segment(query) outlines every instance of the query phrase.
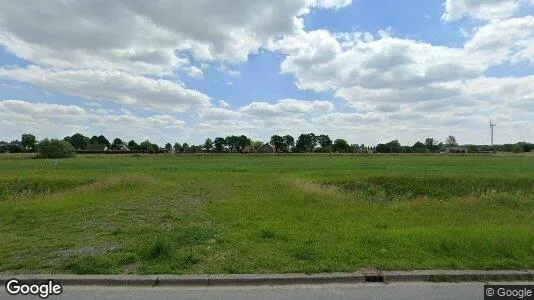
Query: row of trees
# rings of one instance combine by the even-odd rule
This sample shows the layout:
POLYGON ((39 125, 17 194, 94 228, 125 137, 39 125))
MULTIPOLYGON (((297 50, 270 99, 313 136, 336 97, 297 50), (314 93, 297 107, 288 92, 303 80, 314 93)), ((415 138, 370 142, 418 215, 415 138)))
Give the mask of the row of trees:
MULTIPOLYGON (((515 152, 528 152, 534 149, 534 144, 524 142, 520 143, 490 146, 484 145, 470 145, 459 147, 457 140, 454 136, 448 136, 443 143, 433 138, 426 138, 424 142, 418 141, 412 146, 403 146, 397 139, 387 143, 381 143, 374 147, 364 145, 350 144, 345 139, 337 139, 333 141, 327 134, 315 135, 314 133, 302 134, 296 140, 290 135, 273 135, 268 143, 260 141, 254 141, 244 135, 211 138, 206 139, 202 145, 190 145, 186 143, 168 143, 163 147, 147 140, 138 144, 134 139, 126 142, 119 138, 115 138, 111 143, 104 135, 90 137, 77 133, 62 139, 76 150, 87 150, 88 145, 93 144, 105 145, 111 150, 122 150, 126 149, 151 153, 167 152, 184 153, 191 153, 212 152, 219 153, 228 152, 232 153, 263 152, 266 147, 273 146, 273 151, 280 153, 365 153, 369 152, 388 153, 435 153, 447 148, 452 152, 469 152, 473 153, 494 151, 515 152)), ((4 142, 0 142, 0 152, 37 152, 37 138, 31 134, 23 134, 20 142, 8 144, 4 142)))
POLYGON ((433 138, 426 138, 424 142, 418 141, 412 146, 402 146, 398 140, 394 140, 390 142, 383 144, 379 144, 375 147, 374 151, 380 153, 434 153, 439 152, 446 148, 453 148, 459 146, 455 137, 451 135, 446 138, 445 142, 441 142, 433 138))

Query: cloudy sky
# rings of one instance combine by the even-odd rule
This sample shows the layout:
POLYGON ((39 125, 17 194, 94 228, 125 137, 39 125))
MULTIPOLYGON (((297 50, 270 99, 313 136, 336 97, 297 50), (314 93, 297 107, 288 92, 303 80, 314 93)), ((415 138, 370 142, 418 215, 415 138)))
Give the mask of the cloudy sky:
POLYGON ((455 135, 460 143, 489 143, 489 119, 497 123, 495 142, 534 141, 534 0, 143 0, 17 0, 0 0, 0 140, 16 139, 24 132, 30 132, 39 137, 63 137, 78 132, 89 136, 103 134, 110 139, 117 137, 156 142, 180 142, 199 143, 208 137, 245 134, 254 139, 267 140, 274 134, 323 133, 355 143, 373 144, 398 139, 405 145, 428 137, 441 139, 450 134, 455 135))

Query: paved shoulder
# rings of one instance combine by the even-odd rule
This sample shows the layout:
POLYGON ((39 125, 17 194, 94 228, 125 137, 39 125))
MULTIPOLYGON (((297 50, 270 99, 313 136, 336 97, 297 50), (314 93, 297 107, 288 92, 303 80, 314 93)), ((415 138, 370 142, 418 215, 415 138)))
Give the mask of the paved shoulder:
MULTIPOLYGON (((227 286, 205 287, 130 287, 96 286, 65 286, 63 294, 48 299, 153 299, 484 299, 484 283, 477 282, 453 283, 401 282, 387 284, 377 283, 345 284, 306 285, 260 286, 227 286)), ((0 293, 0 299, 35 299, 35 296, 9 296, 4 289, 0 293)), ((505 284, 534 284, 534 282, 508 282, 505 284)))

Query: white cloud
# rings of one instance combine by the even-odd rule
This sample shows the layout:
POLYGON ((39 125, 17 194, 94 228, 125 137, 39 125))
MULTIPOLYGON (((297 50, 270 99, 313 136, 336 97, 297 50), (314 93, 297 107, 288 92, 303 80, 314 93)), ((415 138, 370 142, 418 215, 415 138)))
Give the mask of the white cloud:
MULTIPOLYGON (((368 33, 351 32, 333 34, 325 30, 306 31, 301 27, 298 33, 284 37, 275 43, 271 49, 281 52, 284 56, 281 66, 282 73, 294 75, 298 88, 318 92, 331 91, 357 113, 332 113, 313 119, 314 124, 331 124, 350 135, 351 130, 369 130, 386 139, 393 132, 397 138, 404 136, 420 136, 435 130, 436 136, 450 134, 450 130, 458 131, 458 136, 471 142, 486 142, 478 132, 486 130, 485 126, 490 117, 498 119, 505 128, 511 128, 516 121, 529 119, 524 113, 534 108, 531 98, 534 94, 531 88, 533 80, 532 76, 521 78, 486 78, 484 74, 489 67, 503 63, 532 59, 532 16, 505 20, 494 20, 479 28, 473 30, 472 39, 462 48, 439 46, 420 41, 393 37, 388 29, 377 37, 369 37, 368 33), (424 128, 419 134, 412 128, 424 128), (518 107, 524 107, 524 112, 519 111, 518 107), (369 124, 374 124, 375 128, 369 128, 369 124), (402 128, 402 133, 396 131, 402 128)), ((525 139, 524 131, 506 136, 511 141, 525 139)), ((525 122, 525 126, 532 128, 532 122, 525 122)))
POLYGON ((241 117, 241 114, 237 112, 224 108, 216 108, 212 107, 214 108, 209 108, 201 110, 198 112, 200 121, 212 121, 229 120, 233 120, 237 119, 241 117))
POLYGON ((466 16, 478 19, 486 19, 486 20, 507 18, 513 15, 513 13, 523 4, 527 2, 523 0, 445 0, 444 7, 445 11, 442 17, 443 20, 448 21, 452 21, 460 19, 466 16))
POLYGON ((189 66, 184 69, 186 72, 188 76, 195 78, 201 78, 203 75, 203 71, 202 69, 195 66, 189 66))
POLYGON ((314 121, 324 126, 328 126, 339 129, 346 127, 361 126, 365 125, 376 124, 383 120, 384 118, 374 113, 368 113, 364 114, 360 113, 330 113, 318 117, 314 119, 314 121))
POLYGON ((241 72, 240 74, 240 71, 233 70, 229 70, 228 73, 229 75, 233 77, 237 77, 240 76, 241 72))
POLYGON ((511 77, 507 78, 482 78, 468 82, 464 88, 465 93, 474 99, 482 101, 487 105, 486 109, 493 108, 493 112, 505 113, 512 117, 515 115, 525 113, 534 114, 534 75, 524 77, 518 78, 511 77))
POLYGON ((163 142, 162 137, 174 135, 185 127, 185 122, 168 115, 157 115, 146 117, 141 117, 128 114, 110 114, 106 111, 91 112, 77 106, 27 102, 19 100, 0 100, 0 123, 4 135, 13 139, 18 138, 22 132, 31 132, 39 138, 59 138, 79 132, 88 135, 103 134, 110 138, 118 136, 124 139, 130 139, 135 138, 139 141, 149 138, 156 142, 163 142), (158 137, 154 136, 154 132, 158 132, 158 137))
MULTIPOLYGON (((303 132, 324 133, 366 144, 398 138, 405 144, 426 136, 443 137, 452 133, 462 141, 484 143, 488 118, 498 122, 502 138, 499 142, 529 139, 534 128, 531 120, 534 107, 534 76, 515 78, 487 78, 485 74, 490 66, 534 62, 534 20, 532 16, 512 18, 527 1, 467 0, 444 0, 443 20, 452 21, 466 17, 483 20, 478 27, 464 28, 462 35, 470 40, 462 47, 443 46, 419 40, 395 37, 395 28, 385 28, 374 35, 368 32, 330 32, 324 29, 306 31, 303 16, 315 8, 339 9, 350 4, 352 0, 250 0, 231 6, 216 0, 183 1, 157 0, 149 3, 138 0, 95 3, 89 0, 73 1, 52 0, 46 3, 0 0, 0 43, 8 51, 37 65, 24 68, 0 68, 0 79, 25 82, 48 91, 86 98, 94 108, 7 100, 0 102, 0 122, 8 136, 25 128, 38 130, 43 137, 78 131, 128 137, 135 132, 139 138, 153 137, 165 142, 174 140, 198 143, 207 137, 232 134, 246 134, 255 139, 267 140, 274 133, 298 135, 303 132), (274 102, 252 102, 230 109, 231 97, 212 104, 211 97, 178 83, 177 73, 200 79, 208 68, 214 67, 228 76, 218 80, 222 83, 232 83, 239 75, 240 64, 259 51, 277 51, 282 57, 281 72, 294 76, 298 89, 331 93, 347 105, 340 111, 336 111, 332 102, 285 99, 274 102), (191 111, 192 124, 186 124, 167 113, 191 111), (158 111, 153 117, 137 116, 127 108, 143 108, 158 111), (95 100, 111 100, 121 105, 116 111, 95 100), (176 78, 172 81, 156 78, 176 78)), ((231 89, 241 88, 237 80, 231 89)))
MULTIPOLYGON (((318 91, 335 90, 357 86, 366 89, 393 89, 402 90, 457 80, 475 78, 482 75, 484 68, 480 60, 469 58, 463 49, 450 48, 417 41, 388 37, 370 41, 358 40, 354 41, 351 48, 343 49, 340 42, 328 32, 323 30, 309 32, 301 31, 298 35, 290 36, 279 41, 275 48, 286 54, 281 66, 282 72, 294 75, 300 88, 318 91)), ((362 36, 353 36, 358 39, 362 36)))
POLYGON ((1 0, 0 21, 0 43, 9 51, 20 57, 37 64, 65 68, 119 69, 133 73, 154 74, 169 74, 175 69, 188 66, 189 59, 176 57, 176 52, 190 52, 197 60, 214 61, 245 62, 250 53, 255 53, 273 37, 294 32, 294 18, 310 7, 338 8, 350 4, 352 0, 278 0, 274 1, 254 0, 242 1, 236 5, 217 0, 184 1, 180 0, 157 0, 148 2, 140 0, 120 0, 109 2, 51 0, 44 2, 33 2, 1 0))
POLYGON ((272 104, 265 102, 253 102, 239 109, 239 112, 254 116, 265 117, 283 117, 289 115, 294 115, 316 113, 325 113, 333 110, 334 108, 333 104, 328 101, 306 101, 290 99, 279 100, 276 104, 272 104))
POLYGON ((30 66, 24 69, 18 68, 13 69, 5 68, 0 69, 0 78, 15 80, 29 83, 43 89, 58 92, 69 95, 98 100, 109 100, 128 106, 161 110, 165 111, 169 110, 177 112, 183 112, 193 107, 204 107, 210 105, 211 99, 203 93, 189 89, 178 83, 161 79, 152 79, 142 76, 138 76, 123 72, 117 71, 89 70, 57 70, 47 69, 35 66, 30 66))
POLYGON ((226 109, 230 108, 230 104, 226 101, 222 100, 219 100, 218 103, 219 103, 219 107, 225 109, 226 109))
POLYGON ((352 2, 352 0, 309 0, 308 3, 309 1, 312 6, 317 6, 325 8, 334 8, 336 9, 344 7, 350 5, 352 2))
POLYGON ((240 71, 236 70, 229 69, 228 66, 224 65, 222 65, 219 67, 220 71, 221 71, 227 74, 232 77, 239 77, 241 75, 240 71))
POLYGON ((506 20, 494 20, 478 29, 472 39, 465 44, 466 51, 490 61, 494 64, 497 64, 508 60, 517 61, 524 60, 534 62, 534 16, 527 16, 520 18, 514 18, 506 20))

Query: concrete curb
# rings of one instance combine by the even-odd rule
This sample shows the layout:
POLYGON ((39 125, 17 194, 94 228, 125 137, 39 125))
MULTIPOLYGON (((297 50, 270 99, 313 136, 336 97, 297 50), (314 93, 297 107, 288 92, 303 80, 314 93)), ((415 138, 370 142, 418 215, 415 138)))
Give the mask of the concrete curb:
POLYGON ((444 270, 429 270, 427 271, 382 271, 345 273, 301 274, 252 274, 220 275, 148 275, 144 276, 136 275, 46 275, 42 274, 34 275, 0 275, 0 283, 5 286, 8 280, 15 278, 29 284, 46 282, 51 279, 63 285, 132 286, 211 286, 234 285, 274 285, 352 283, 377 282, 414 282, 418 281, 437 282, 476 281, 482 282, 497 281, 534 281, 534 270, 497 270, 493 271, 461 270, 452 271, 444 270))

